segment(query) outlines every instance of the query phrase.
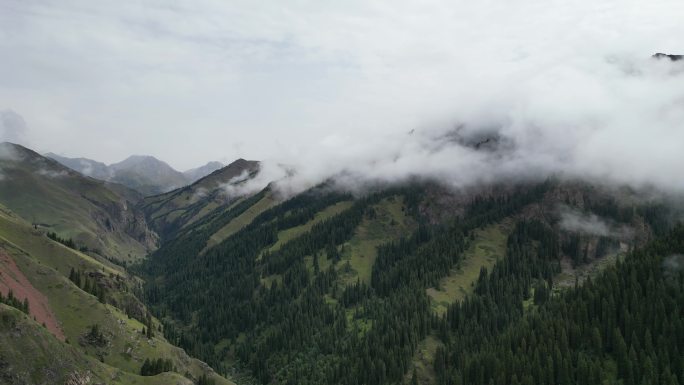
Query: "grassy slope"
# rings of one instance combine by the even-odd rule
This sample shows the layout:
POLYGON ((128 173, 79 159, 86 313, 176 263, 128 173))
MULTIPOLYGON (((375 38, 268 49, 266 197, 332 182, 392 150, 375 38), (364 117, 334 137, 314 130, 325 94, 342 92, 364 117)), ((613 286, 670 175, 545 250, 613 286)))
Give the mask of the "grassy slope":
MULTIPOLYGON (((370 283, 372 267, 377 255, 377 246, 410 233, 416 224, 404 211, 403 197, 396 196, 384 199, 377 204, 372 206, 376 213, 376 217, 372 219, 366 215, 350 240, 339 247, 342 252, 342 258, 336 265, 336 269, 341 272, 340 285, 344 286, 355 283, 358 278, 363 282, 370 283), (344 269, 349 261, 350 270, 344 269)), ((274 251, 286 243, 308 232, 315 224, 338 214, 350 207, 354 203, 350 201, 343 201, 330 206, 317 213, 313 219, 302 225, 287 229, 279 232, 277 242, 267 250, 274 251)), ((323 252, 319 257, 319 265, 321 270, 327 269, 332 262, 323 252)), ((280 279, 277 274, 262 278, 262 284, 269 286, 273 280, 280 279)), ((308 269, 313 272, 313 259, 311 255, 304 257, 308 269)))
POLYGON ((184 228, 199 220, 219 207, 235 203, 237 197, 227 193, 226 186, 237 186, 241 183, 238 179, 248 172, 254 173, 258 168, 258 162, 239 159, 231 164, 208 175, 187 186, 162 194, 145 198, 140 207, 144 210, 152 225, 157 229, 163 229, 173 226, 177 228, 184 228))
POLYGON ((214 246, 217 245, 250 223, 261 213, 279 203, 279 201, 272 197, 271 194, 267 194, 267 195, 241 214, 227 224, 210 237, 206 247, 202 252, 202 253, 214 246))
POLYGON ((278 250, 281 246, 289 241, 298 237, 311 230, 314 225, 342 212, 350 207, 354 203, 351 201, 342 201, 330 206, 315 214, 313 219, 302 225, 290 228, 279 232, 277 242, 267 250, 271 252, 278 250))
POLYGON ((468 294, 472 292, 474 282, 478 279, 481 267, 485 267, 490 270, 499 258, 503 257, 505 252, 507 236, 511 228, 511 221, 504 221, 475 231, 475 236, 464 254, 463 259, 451 272, 448 276, 442 279, 438 288, 429 288, 425 291, 432 300, 433 309, 438 313, 442 314, 446 309, 448 305, 464 298, 468 294))
POLYGON ((11 149, 21 155, 21 160, 0 160, 5 177, 0 183, 0 202, 27 220, 40 224, 64 238, 72 238, 80 243, 102 250, 106 255, 123 260, 128 260, 130 256, 145 256, 147 251, 143 245, 122 231, 109 231, 104 224, 106 220, 115 221, 107 210, 120 210, 120 203, 124 198, 108 189, 103 182, 82 176, 51 160, 25 149, 11 149))
MULTIPOLYGON (((189 372, 197 376, 204 372, 204 364, 187 356, 182 350, 170 344, 159 335, 148 341, 141 333, 143 326, 138 320, 130 319, 122 312, 113 306, 100 303, 96 298, 77 287, 65 277, 72 267, 84 270, 96 270, 115 274, 126 275, 118 266, 108 266, 88 256, 70 249, 48 239, 17 217, 3 211, 0 215, 0 244, 13 258, 21 270, 35 287, 47 297, 53 311, 57 317, 68 340, 74 345, 78 345, 79 337, 85 333, 91 325, 98 324, 103 332, 108 335, 111 342, 110 346, 103 349, 78 347, 92 357, 103 356, 105 363, 121 370, 132 373, 138 373, 145 358, 170 358, 181 373, 189 372)), ((217 383, 229 384, 227 380, 217 377, 217 383)))
POLYGON ((214 198, 208 199, 201 193, 193 190, 190 186, 179 190, 175 190, 165 194, 145 198, 143 209, 148 215, 151 224, 157 228, 162 228, 166 225, 181 221, 181 228, 186 226, 200 219, 222 204, 228 201, 228 198, 220 199, 214 198))
POLYGON ((84 355, 79 348, 66 344, 58 340, 30 318, 17 310, 8 306, 0 304, 0 384, 43 384, 47 383, 58 384, 65 383, 70 376, 89 377, 91 382, 118 385, 138 384, 142 385, 193 384, 189 380, 176 373, 165 373, 150 377, 144 377, 122 371, 100 362, 91 357, 84 355))
MULTIPOLYGON (((435 383, 435 375, 433 367, 435 353, 438 347, 443 346, 443 343, 435 336, 429 335, 419 343, 413 357, 413 364, 416 370, 417 379, 419 384, 431 384, 435 383)), ((413 373, 412 369, 405 374, 404 379, 404 384, 410 384, 413 373)))
MULTIPOLYGON (((262 251, 262 253, 268 251, 272 252, 277 250, 286 243, 310 231, 313 226, 342 212, 350 207, 354 203, 351 201, 342 201, 330 206, 315 214, 314 218, 302 225, 293 227, 279 232, 277 242, 267 249, 262 251)), ((276 274, 261 278, 262 285, 269 288, 272 282, 281 279, 280 275, 276 274)), ((319 265, 322 270, 328 269, 330 262, 324 255, 319 258, 319 265)), ((312 256, 305 256, 305 262, 310 270, 313 271, 313 261, 312 256)))
MULTIPOLYGON (((143 246, 129 237, 114 233, 109 233, 98 242, 93 241, 103 234, 102 230, 92 219, 91 212, 98 211, 97 207, 87 200, 71 191, 71 187, 65 187, 68 181, 57 183, 26 175, 22 178, 14 178, 11 185, 7 184, 0 184, 0 195, 4 204, 12 209, 23 217, 46 226, 52 231, 57 232, 61 237, 74 239, 84 243, 102 248, 105 253, 124 259, 129 255, 143 255, 147 252, 143 246)), ((98 188, 94 185, 84 187, 91 189, 88 198, 100 201, 113 201, 117 199, 114 194, 103 188, 98 188)), ((74 181, 73 189, 79 188, 78 182, 74 181)))
POLYGON ((363 282, 370 283, 372 269, 377 253, 377 246, 409 234, 416 226, 415 221, 405 213, 403 197, 390 197, 383 200, 373 206, 377 215, 373 220, 366 216, 356 230, 354 236, 342 246, 342 258, 338 265, 341 269, 348 261, 353 271, 342 274, 343 284, 355 283, 358 278, 363 282))
MULTIPOLYGON (((429 288, 425 291, 432 301, 433 310, 442 315, 446 310, 448 305, 465 298, 473 289, 473 285, 478 278, 482 266, 490 270, 498 259, 504 257, 507 237, 512 228, 512 223, 509 219, 475 231, 475 236, 463 256, 463 260, 456 268, 452 269, 451 274, 441 280, 439 289, 435 288, 429 288)), ((419 383, 434 383, 435 377, 433 366, 435 350, 442 344, 435 336, 429 336, 420 342, 418 348, 414 354, 413 361, 419 383)), ((409 370, 404 379, 405 383, 409 385, 413 371, 409 370)))
MULTIPOLYGON (((377 256, 377 246, 410 234, 416 227, 416 222, 405 211, 403 196, 393 196, 382 200, 378 203, 372 206, 376 214, 374 218, 370 218, 366 215, 355 231, 351 239, 341 246, 342 258, 335 266, 339 273, 340 292, 346 285, 355 284, 358 280, 370 284, 373 265, 377 256)), ((346 310, 349 330, 356 327, 360 334, 367 332, 372 326, 372 320, 353 317, 358 307, 352 307, 346 310)), ((327 269, 331 262, 327 257, 323 256, 318 259, 322 270, 327 269)), ((311 256, 307 256, 306 261, 309 268, 313 271, 313 264, 311 256)), ((338 301, 330 296, 326 296, 326 301, 332 305, 338 301)))
POLYGON ((92 270, 103 270, 107 273, 123 274, 123 270, 119 266, 112 264, 105 260, 99 260, 88 255, 66 247, 47 238, 42 230, 36 230, 28 223, 4 207, 0 206, 0 239, 13 244, 27 253, 36 256, 50 256, 42 259, 47 265, 60 272, 68 275, 71 267, 92 270))

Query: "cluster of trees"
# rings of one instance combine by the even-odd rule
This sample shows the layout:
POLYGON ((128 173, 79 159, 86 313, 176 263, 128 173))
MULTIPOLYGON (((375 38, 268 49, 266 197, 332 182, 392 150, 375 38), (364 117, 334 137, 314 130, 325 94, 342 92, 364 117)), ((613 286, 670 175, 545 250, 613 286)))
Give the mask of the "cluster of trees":
POLYGON ((140 376, 153 376, 165 372, 175 371, 172 361, 168 359, 157 358, 152 360, 146 358, 140 370, 140 376))
POLYGON ((83 272, 79 269, 76 270, 72 267, 69 274, 69 279, 77 286, 86 292, 98 298, 101 303, 105 303, 106 299, 106 289, 98 283, 97 277, 92 277, 85 272, 83 272))
POLYGON ((199 377, 197 384, 198 385, 214 385, 215 383, 215 381, 207 376, 208 375, 204 374, 203 375, 199 377))
POLYGON ((47 237, 68 247, 74 249, 76 249, 76 245, 72 238, 67 238, 69 239, 59 237, 55 232, 47 232, 47 237))
POLYGON ((80 246, 78 246, 72 238, 62 238, 58 236, 55 232, 47 232, 47 237, 68 247, 72 249, 77 250, 83 252, 88 252, 88 247, 84 245, 80 246))
MULTIPOLYGON (((561 254, 578 255, 577 263, 585 262, 580 240, 574 246, 548 224, 533 220, 519 220, 507 241, 506 256, 490 270, 482 270, 471 296, 450 306, 442 318, 435 315, 424 289, 436 285, 461 259, 475 229, 514 215, 527 205, 541 200, 551 184, 514 189, 507 195, 478 197, 467 207, 463 217, 442 225, 431 225, 422 221, 417 208, 422 196, 421 186, 386 190, 355 201, 351 208, 313 227, 309 232, 290 241, 274 253, 264 253, 277 239, 278 232, 307 222, 321 209, 350 197, 315 189, 262 213, 254 221, 214 248, 202 253, 207 240, 219 223, 247 209, 239 205, 214 215, 213 220, 199 223, 152 256, 144 267, 144 273, 164 276, 164 280, 147 280, 146 295, 165 322, 165 336, 222 371, 225 358, 237 362, 260 383, 374 385, 402 382, 412 368, 412 360, 419 342, 432 333, 443 342, 435 355, 434 366, 438 384, 598 383, 622 378, 625 384, 655 383, 682 384, 681 352, 682 305, 682 274, 669 276, 670 284, 659 282, 661 261, 653 256, 648 264, 623 271, 631 262, 647 259, 637 252, 596 280, 561 294, 553 294, 553 277, 559 273, 561 254), (361 220, 378 216, 372 206, 381 199, 402 194, 408 212, 420 223, 415 233, 379 247, 370 281, 341 285, 346 269, 339 246, 350 239, 361 220), (227 339, 230 347, 217 352, 216 342, 227 339), (307 266, 304 256, 313 257, 312 267, 307 266), (322 260, 334 262, 322 269, 322 260)), ((617 221, 629 221, 639 210, 625 210, 608 200, 587 203, 617 221)), ((611 239, 598 240, 595 257, 614 247, 611 239)), ((660 223, 658 209, 648 209, 649 223, 660 223)), ((416 373, 409 380, 418 383, 416 373)))
MULTIPOLYGON (((187 246, 163 249, 153 256, 146 267, 149 273, 162 272, 165 280, 148 280, 147 295, 161 316, 171 316, 175 321, 165 325, 166 337, 220 369, 224 354, 231 354, 262 383, 273 382, 299 384, 329 383, 352 384, 380 384, 400 381, 409 368, 416 346, 437 323, 424 289, 442 278, 460 258, 472 229, 503 218, 528 203, 540 198, 547 187, 524 189, 509 197, 478 199, 468 208, 468 216, 446 226, 421 225, 414 235, 380 248, 369 284, 361 282, 340 288, 337 272, 344 272, 344 265, 334 264, 322 270, 318 260, 324 256, 333 262, 339 259, 339 245, 349 240, 364 216, 371 218, 375 215, 371 207, 381 199, 401 195, 406 203, 406 211, 420 221, 417 208, 423 193, 422 186, 390 189, 359 199, 347 210, 314 226, 309 232, 288 242, 277 251, 269 254, 262 252, 275 242, 279 231, 304 223, 323 208, 349 197, 320 192, 304 194, 264 212, 247 226, 219 245, 201 255, 202 245, 189 254, 187 246), (228 339, 235 350, 216 353, 214 344, 221 339, 228 339), (314 257, 314 269, 307 268, 303 258, 308 255, 314 257)), ((214 226, 207 223, 194 229, 191 233, 199 233, 214 226)))
MULTIPOLYGON (((475 293, 464 300, 450 305, 444 317, 440 319, 437 329, 438 334, 445 347, 437 350, 434 366, 440 384, 451 384, 451 379, 461 374, 463 362, 462 357, 468 351, 477 350, 480 345, 523 317, 524 313, 523 303, 531 298, 532 286, 542 290, 534 299, 539 305, 548 299, 547 287, 552 287, 553 276, 560 272, 558 239, 554 231, 541 222, 524 220, 517 223, 515 228, 508 238, 505 258, 496 263, 491 272, 483 269, 475 285, 475 293)), ((463 379, 467 382, 472 380, 468 377, 463 379)))
POLYGON ((88 332, 84 336, 84 341, 91 345, 96 346, 100 346, 100 347, 108 345, 108 341, 104 333, 100 329, 99 324, 92 324, 88 332))
POLYGON ((142 330, 142 334, 146 336, 149 339, 154 338, 153 323, 151 314, 147 313, 146 316, 143 321, 144 325, 145 325, 142 330))
POLYGON ((0 291, 0 302, 9 306, 14 307, 26 314, 30 314, 30 307, 29 302, 27 297, 23 301, 15 297, 13 291, 10 289, 8 292, 7 297, 4 297, 0 291))
MULTIPOLYGON (((446 349, 439 351, 435 362, 440 384, 582 384, 595 383, 650 384, 684 384, 684 293, 684 269, 668 268, 664 260, 684 251, 684 226, 679 225, 668 235, 637 251, 582 285, 549 298, 545 303, 510 322, 495 332, 488 332, 485 337, 475 342, 468 336, 484 326, 500 320, 501 316, 494 314, 478 320, 477 325, 468 325, 468 313, 450 317, 451 330, 445 335, 446 349)), ((497 299, 484 293, 481 302, 493 301, 497 299)))
POLYGON ((379 294, 384 295, 403 286, 415 286, 423 288, 437 285, 440 279, 449 274, 450 269, 459 261, 466 247, 469 234, 475 229, 501 219, 520 209, 525 205, 540 199, 549 186, 545 183, 533 188, 524 189, 511 195, 505 195, 498 197, 478 197, 467 207, 465 216, 447 225, 433 225, 421 224, 414 234, 394 242, 378 247, 378 255, 373 268, 372 285, 379 294))

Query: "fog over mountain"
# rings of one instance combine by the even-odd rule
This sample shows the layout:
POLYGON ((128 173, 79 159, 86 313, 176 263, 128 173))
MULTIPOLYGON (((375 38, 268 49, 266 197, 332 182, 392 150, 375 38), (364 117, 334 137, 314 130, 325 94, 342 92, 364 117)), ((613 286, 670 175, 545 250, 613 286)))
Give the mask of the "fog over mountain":
POLYGON ((378 1, 123 0, 111 2, 80 0, 0 1, 0 384, 225 385, 456 385, 647 384, 684 385, 684 89, 684 0, 412 0, 378 1))
POLYGON ((456 186, 508 178, 544 177, 550 174, 681 191, 684 184, 678 177, 684 151, 684 62, 651 58, 654 53, 680 54, 684 5, 679 1, 612 0, 607 2, 526 0, 517 2, 395 2, 386 5, 355 2, 342 4, 256 4, 252 2, 179 2, 169 5, 126 2, 96 7, 79 1, 36 3, 11 2, 2 4, 0 50, 13 53, 0 63, 4 88, 0 88, 0 107, 17 115, 8 122, 3 118, 3 140, 16 136, 15 122, 26 122, 22 141, 39 150, 74 153, 111 163, 132 153, 147 153, 170 161, 176 169, 187 169, 210 159, 230 160, 240 157, 261 160, 263 170, 254 187, 293 174, 282 187, 296 191, 334 175, 345 185, 370 180, 399 180, 418 175, 436 178, 456 186))
POLYGON ((290 183, 308 185, 331 175, 337 175, 345 185, 372 180, 392 181, 418 176, 432 177, 455 186, 520 178, 544 178, 550 176, 588 179, 598 183, 626 184, 639 188, 649 186, 681 193, 684 183, 678 176, 684 159, 684 62, 655 60, 648 56, 633 60, 613 58, 591 60, 596 67, 584 72, 572 67, 555 68, 538 75, 530 82, 510 81, 506 89, 513 90, 510 95, 500 95, 481 105, 467 106, 455 123, 448 122, 438 123, 406 132, 391 134, 370 132, 362 137, 351 135, 334 135, 312 146, 303 146, 263 161, 265 180, 278 180, 294 170, 294 176, 286 179, 290 183))

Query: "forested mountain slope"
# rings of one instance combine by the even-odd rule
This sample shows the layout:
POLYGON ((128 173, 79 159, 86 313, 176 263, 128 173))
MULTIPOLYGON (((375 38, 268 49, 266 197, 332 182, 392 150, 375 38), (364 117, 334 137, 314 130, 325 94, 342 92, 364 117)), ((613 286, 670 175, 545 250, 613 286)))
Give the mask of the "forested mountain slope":
MULTIPOLYGON (((641 199, 631 191, 592 187, 586 183, 549 181, 541 184, 502 185, 453 192, 430 182, 378 189, 358 198, 320 186, 261 212, 218 243, 209 242, 218 229, 228 226, 271 192, 267 189, 186 227, 151 256, 141 269, 147 277, 146 293, 156 313, 162 316, 167 337, 219 368, 230 368, 261 383, 316 384, 468 383, 481 380, 466 376, 466 365, 480 356, 464 361, 453 348, 469 342, 474 353, 553 303, 566 301, 574 289, 564 281, 591 282, 612 264, 625 258, 628 250, 640 247, 669 228, 668 207, 641 199), (458 313, 473 312, 461 322, 458 313), (417 356, 419 347, 430 354, 417 356), (447 287, 454 281, 457 291, 447 287)), ((600 380, 619 378, 609 355, 594 371, 600 380)), ((498 375, 492 381, 511 381, 510 373, 485 368, 476 376, 498 375)))
POLYGON ((114 187, 110 184, 84 176, 56 162, 21 146, 9 143, 1 143, 0 151, 0 203, 40 228, 53 233, 60 238, 67 240, 71 239, 77 244, 105 257, 122 261, 131 261, 142 258, 157 245, 157 235, 148 228, 144 216, 129 199, 135 199, 135 194, 123 187, 114 187))

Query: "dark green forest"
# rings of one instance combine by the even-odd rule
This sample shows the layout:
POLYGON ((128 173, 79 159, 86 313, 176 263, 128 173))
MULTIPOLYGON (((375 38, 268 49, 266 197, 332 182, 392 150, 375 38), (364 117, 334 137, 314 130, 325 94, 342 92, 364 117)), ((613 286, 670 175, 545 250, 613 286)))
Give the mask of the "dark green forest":
POLYGON ((555 182, 548 182, 532 186, 519 186, 504 193, 478 196, 467 203, 462 213, 443 223, 430 222, 420 208, 427 198, 425 183, 382 189, 358 198, 319 186, 261 213, 249 224, 214 248, 202 252, 209 236, 267 194, 263 191, 226 210, 221 210, 185 230, 154 253, 138 271, 147 278, 145 297, 164 324, 165 337, 224 372, 240 373, 245 382, 303 385, 310 384, 380 385, 417 381, 412 361, 419 343, 429 335, 436 336, 441 343, 431 364, 437 384, 684 384, 684 270, 667 261, 684 252, 684 226, 672 226, 658 206, 621 207, 609 199, 586 203, 594 213, 625 223, 639 215, 658 237, 647 245, 636 249, 584 283, 559 291, 554 289, 554 279, 561 271, 561 256, 568 256, 577 267, 615 247, 615 239, 601 238, 590 257, 582 237, 560 233, 555 223, 520 215, 527 206, 543 199, 555 182), (436 286, 462 258, 477 229, 507 219, 513 221, 513 228, 507 238, 505 256, 489 270, 482 268, 471 295, 449 307, 443 316, 434 312, 425 289, 436 286), (348 267, 341 261, 344 243, 349 241, 363 219, 374 220, 374 205, 388 197, 403 197, 404 213, 418 224, 411 234, 378 246, 369 284, 359 280, 347 284, 340 278, 348 267), (278 240, 278 232, 306 223, 325 207, 354 198, 351 208, 318 223, 274 252, 265 251, 278 240), (319 260, 333 261, 325 268, 320 267, 319 260), (313 267, 306 264, 305 257, 312 257, 313 267))

